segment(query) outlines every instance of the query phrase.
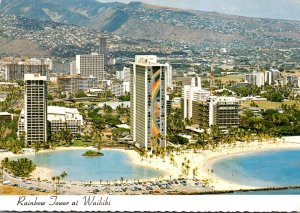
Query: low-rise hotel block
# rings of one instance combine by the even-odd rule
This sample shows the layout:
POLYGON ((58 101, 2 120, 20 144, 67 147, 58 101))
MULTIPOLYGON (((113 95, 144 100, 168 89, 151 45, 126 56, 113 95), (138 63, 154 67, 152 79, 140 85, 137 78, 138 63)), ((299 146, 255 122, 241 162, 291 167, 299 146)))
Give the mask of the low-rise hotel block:
POLYGON ((47 118, 49 122, 52 135, 54 133, 61 129, 67 128, 71 130, 72 135, 81 134, 83 123, 83 118, 82 116, 76 108, 71 108, 52 106, 48 106, 48 111, 47 118))
MULTIPOLYGON (((58 131, 58 130, 67 128, 71 130, 72 135, 81 134, 82 130, 83 122, 83 117, 76 108, 70 108, 54 106, 48 106, 47 109, 47 119, 49 127, 48 129, 48 133, 53 134, 58 131)), ((21 132, 26 132, 25 129, 25 113, 23 109, 19 117, 18 126, 18 134, 19 136, 23 133, 21 132)))
POLYGON ((114 82, 113 84, 112 82, 111 89, 111 93, 117 97, 124 96, 125 94, 130 92, 130 82, 114 82))
POLYGON ((193 101, 198 101, 205 100, 210 96, 210 92, 206 90, 200 89, 202 88, 197 86, 192 86, 187 85, 182 88, 181 102, 181 106, 183 114, 183 119, 190 119, 192 118, 193 106, 193 101))
POLYGON ((11 113, 5 112, 0 112, 0 122, 3 121, 12 121, 13 119, 13 115, 11 113))
POLYGON ((80 90, 87 91, 90 89, 97 88, 99 83, 98 79, 94 77, 83 77, 79 75, 65 75, 57 77, 57 81, 58 87, 61 91, 72 93, 74 93, 80 90))
POLYGON ((222 97, 212 96, 206 100, 202 101, 193 101, 193 115, 192 117, 194 122, 199 125, 200 128, 209 128, 212 126, 216 126, 220 129, 237 128, 240 124, 240 118, 239 114, 240 108, 240 104, 238 100, 234 97, 222 97))

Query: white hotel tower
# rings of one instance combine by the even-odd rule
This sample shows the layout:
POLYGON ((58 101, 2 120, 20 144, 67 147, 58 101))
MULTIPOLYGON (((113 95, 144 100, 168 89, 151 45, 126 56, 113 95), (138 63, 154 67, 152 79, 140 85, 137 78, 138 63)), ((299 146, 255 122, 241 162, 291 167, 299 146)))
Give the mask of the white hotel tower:
POLYGON ((166 99, 166 92, 167 88, 166 84, 167 64, 159 64, 157 61, 157 56, 152 56, 149 55, 145 56, 135 56, 135 62, 131 64, 131 82, 130 95, 131 105, 130 112, 131 136, 137 147, 147 150, 154 150, 158 147, 166 147, 166 130, 167 126, 166 99))
POLYGON ((25 125, 24 125, 26 144, 31 145, 34 143, 44 143, 47 139, 47 76, 41 76, 37 73, 35 74, 24 74, 25 88, 25 125))
POLYGON ((104 80, 104 55, 102 54, 93 53, 89 55, 76 55, 76 66, 75 64, 76 70, 76 74, 79 74, 84 77, 93 77, 98 78, 99 81, 104 80))

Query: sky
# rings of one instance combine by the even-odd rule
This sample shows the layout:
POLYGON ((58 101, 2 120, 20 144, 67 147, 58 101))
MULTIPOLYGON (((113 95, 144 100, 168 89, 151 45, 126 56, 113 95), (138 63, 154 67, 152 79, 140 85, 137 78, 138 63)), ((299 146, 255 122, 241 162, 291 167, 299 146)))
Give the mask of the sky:
MULTIPOLYGON (((255 17, 268 18, 281 19, 300 20, 300 0, 138 0, 146 3, 185 9, 192 9, 204 11, 211 11, 242 16, 255 17)), ((119 2, 128 3, 132 0, 97 0, 103 2, 113 2, 117 1, 119 2)))

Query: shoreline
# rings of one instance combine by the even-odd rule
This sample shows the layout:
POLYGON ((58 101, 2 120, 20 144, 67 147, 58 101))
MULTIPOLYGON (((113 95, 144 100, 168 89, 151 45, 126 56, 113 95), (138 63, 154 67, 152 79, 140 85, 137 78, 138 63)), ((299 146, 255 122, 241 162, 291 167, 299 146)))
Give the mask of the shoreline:
MULTIPOLYGON (((53 169, 43 166, 36 166, 35 170, 32 172, 28 178, 35 179, 36 179, 40 178, 41 180, 50 181, 53 176, 53 169)), ((40 153, 46 153, 58 151, 80 150, 88 150, 92 148, 90 147, 56 147, 55 149, 47 150, 41 150, 37 152, 40 153)), ((14 158, 25 157, 31 155, 35 155, 35 152, 33 151, 31 152, 30 152, 19 154, 15 154, 11 152, 0 153, 0 162, 6 157, 10 158, 14 158)))
MULTIPOLYGON (((237 156, 241 155, 254 154, 260 153, 263 152, 268 152, 282 150, 291 150, 300 149, 300 144, 296 144, 287 142, 283 143, 284 142, 272 142, 268 141, 266 142, 262 142, 260 145, 259 142, 251 142, 252 147, 246 147, 242 149, 234 150, 228 153, 222 153, 219 155, 214 155, 206 159, 206 160, 202 165, 202 171, 209 175, 207 171, 213 169, 213 165, 218 161, 237 156)), ((257 187, 259 186, 244 185, 225 179, 221 177, 214 173, 211 177, 211 184, 209 184, 215 188, 213 189, 220 190, 242 190, 257 189, 269 187, 275 187, 273 186, 268 186, 268 185, 257 187)))
MULTIPOLYGON (((190 159, 190 169, 189 173, 185 178, 194 179, 192 170, 196 168, 198 169, 198 173, 195 177, 195 179, 205 182, 207 186, 213 189, 210 191, 243 190, 247 190, 264 188, 270 186, 264 186, 260 187, 248 185, 242 185, 220 177, 215 174, 211 174, 210 172, 213 168, 213 164, 217 161, 235 156, 249 154, 253 154, 261 152, 280 150, 285 150, 300 149, 300 144, 288 142, 277 142, 267 141, 259 142, 255 141, 250 143, 238 142, 234 145, 222 144, 213 151, 211 150, 200 150, 195 153, 191 150, 183 151, 179 155, 174 152, 172 153, 174 157, 175 165, 171 161, 169 156, 165 157, 165 161, 160 157, 153 156, 153 158, 149 158, 141 160, 141 158, 139 154, 133 150, 129 150, 114 148, 104 148, 101 150, 110 150, 119 151, 125 153, 130 163, 162 172, 162 175, 150 178, 140 179, 138 181, 168 180, 173 179, 177 179, 181 177, 181 165, 186 159, 190 159)), ((53 174, 53 169, 46 167, 41 167, 37 166, 33 173, 31 174, 30 178, 37 179, 39 176, 41 180, 46 180, 50 181, 53 174)), ((96 148, 88 147, 58 147, 53 150, 42 150, 38 153, 43 153, 59 151, 78 150, 90 150, 96 148)), ((0 161, 6 157, 24 157, 35 153, 26 153, 17 155, 10 152, 6 153, 0 153, 0 161)), ((69 180, 75 183, 82 183, 79 181, 75 181, 69 180)), ((127 181, 130 182, 134 182, 134 178, 127 181)), ((95 184, 95 181, 91 182, 95 184)))

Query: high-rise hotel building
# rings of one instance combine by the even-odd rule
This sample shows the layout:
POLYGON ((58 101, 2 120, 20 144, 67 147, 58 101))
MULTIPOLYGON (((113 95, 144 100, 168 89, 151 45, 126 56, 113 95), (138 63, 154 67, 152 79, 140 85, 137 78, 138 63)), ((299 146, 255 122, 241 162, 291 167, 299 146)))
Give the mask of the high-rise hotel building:
POLYGON ((104 35, 100 37, 99 42, 99 54, 103 55, 104 59, 104 66, 107 66, 108 62, 108 54, 107 41, 107 37, 104 35))
POLYGON ((152 56, 149 55, 145 56, 135 56, 135 62, 131 64, 131 81, 130 85, 132 85, 130 89, 131 111, 130 121, 131 127, 131 136, 137 147, 147 150, 155 150, 159 147, 166 147, 166 133, 167 125, 166 102, 166 92, 167 88, 166 83, 167 64, 159 64, 157 61, 157 56, 152 56))
POLYGON ((43 64, 33 64, 11 63, 13 64, 9 64, 5 65, 5 80, 8 81, 24 80, 24 74, 31 73, 38 73, 43 76, 49 76, 49 68, 48 70, 49 65, 43 64))
POLYGON ((42 76, 37 73, 35 74, 24 74, 25 88, 25 115, 24 119, 25 123, 24 127, 26 143, 31 146, 34 143, 41 143, 47 140, 47 76, 42 76))
POLYGON ((104 55, 102 54, 93 53, 89 55, 76 55, 76 74, 80 74, 83 77, 92 77, 90 76, 97 78, 99 81, 104 80, 104 55))

